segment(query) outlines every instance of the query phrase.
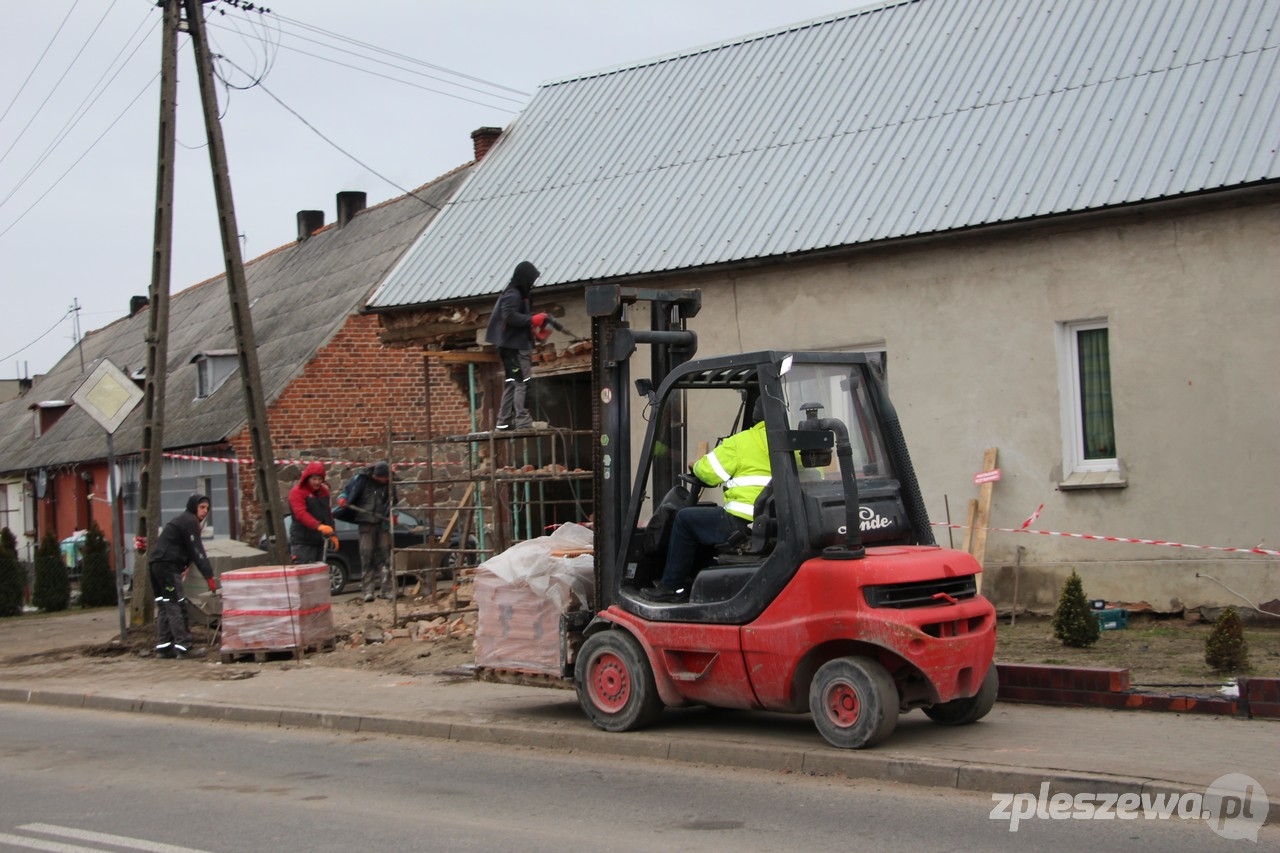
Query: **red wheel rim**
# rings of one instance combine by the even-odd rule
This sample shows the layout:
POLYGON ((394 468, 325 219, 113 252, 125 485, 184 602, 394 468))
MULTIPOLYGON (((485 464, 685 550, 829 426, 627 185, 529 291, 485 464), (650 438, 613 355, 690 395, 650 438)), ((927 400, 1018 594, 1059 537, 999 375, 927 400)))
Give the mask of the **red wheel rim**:
POLYGON ((619 713, 626 705, 630 697, 631 686, 629 673, 625 664, 617 654, 610 652, 603 652, 593 660, 590 672, 590 684, 593 702, 602 710, 608 713, 619 713))
POLYGON ((860 700, 856 691, 848 683, 839 683, 830 686, 826 693, 824 706, 829 720, 834 724, 841 727, 849 727, 856 723, 860 715, 860 700))

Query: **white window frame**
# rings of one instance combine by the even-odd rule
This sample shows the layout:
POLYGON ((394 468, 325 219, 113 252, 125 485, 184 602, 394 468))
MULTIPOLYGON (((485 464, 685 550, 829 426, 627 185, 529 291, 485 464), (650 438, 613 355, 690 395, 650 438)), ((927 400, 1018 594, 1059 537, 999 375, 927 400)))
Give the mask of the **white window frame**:
POLYGON ((1060 410, 1063 466, 1063 488, 1097 486, 1123 486, 1123 467, 1120 457, 1105 459, 1086 459, 1084 453, 1084 428, 1081 407, 1081 385, 1079 371, 1079 333, 1097 329, 1111 329, 1106 318, 1093 318, 1085 320, 1058 322, 1057 329, 1060 410), (1101 479, 1096 475, 1115 475, 1101 479))

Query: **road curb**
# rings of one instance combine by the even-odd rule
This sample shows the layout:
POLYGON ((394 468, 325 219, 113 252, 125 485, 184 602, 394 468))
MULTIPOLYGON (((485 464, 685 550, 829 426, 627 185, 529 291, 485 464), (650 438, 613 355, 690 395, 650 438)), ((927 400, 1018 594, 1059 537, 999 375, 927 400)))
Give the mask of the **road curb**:
MULTIPOLYGON (((1167 780, 1041 768, 1029 768, 900 755, 887 750, 847 751, 828 748, 814 750, 737 742, 677 738, 644 732, 614 734, 598 731, 559 731, 497 723, 469 723, 268 707, 147 699, 106 694, 0 687, 0 702, 121 712, 356 733, 364 732, 474 743, 706 764, 783 773, 797 773, 944 788, 975 793, 1038 795, 1047 781, 1049 794, 1131 794, 1164 795, 1203 794, 1205 789, 1167 780)), ((1280 799, 1269 795, 1268 825, 1280 824, 1280 799)))

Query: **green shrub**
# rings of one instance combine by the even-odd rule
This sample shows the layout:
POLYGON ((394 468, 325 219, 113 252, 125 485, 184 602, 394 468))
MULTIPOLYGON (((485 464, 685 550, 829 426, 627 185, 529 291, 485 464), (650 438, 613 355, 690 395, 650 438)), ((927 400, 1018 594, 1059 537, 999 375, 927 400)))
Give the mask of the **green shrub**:
POLYGON ((0 617, 21 615, 26 592, 26 577, 25 572, 18 560, 17 551, 17 540, 7 526, 0 530, 0 617))
POLYGON ((1101 631, 1098 620, 1092 611, 1086 598, 1080 577, 1074 570, 1065 584, 1052 620, 1054 636, 1067 646, 1079 648, 1084 648, 1092 645, 1098 641, 1101 631))
POLYGON ((83 557, 83 566, 80 584, 80 605, 85 608, 115 605, 117 601, 117 594, 115 576, 111 570, 109 547, 102 530, 95 521, 91 521, 82 551, 83 557))
POLYGON ((1227 607, 1218 616, 1205 643, 1205 661, 1215 672, 1226 673, 1247 671, 1249 667, 1247 642, 1244 637, 1242 620, 1234 607, 1227 607))
POLYGON ((70 599, 70 584, 66 567, 63 562, 58 541, 51 532, 46 532, 42 538, 36 552, 34 585, 31 603, 37 608, 49 613, 68 609, 70 599))

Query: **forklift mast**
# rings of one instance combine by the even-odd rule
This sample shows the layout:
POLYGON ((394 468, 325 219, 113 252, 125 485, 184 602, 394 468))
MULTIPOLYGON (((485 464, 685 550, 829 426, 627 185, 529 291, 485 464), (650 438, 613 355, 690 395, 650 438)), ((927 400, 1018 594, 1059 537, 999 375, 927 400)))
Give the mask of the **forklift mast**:
MULTIPOLYGON (((594 523, 595 578, 599 609, 611 603, 612 588, 601 575, 606 561, 617 565, 617 553, 623 539, 621 527, 631 495, 631 395, 630 360, 640 342, 651 346, 651 387, 656 387, 673 369, 690 360, 697 350, 697 334, 687 329, 687 321, 699 312, 702 294, 697 290, 669 291, 594 284, 585 290, 586 309, 591 318, 593 355, 592 386, 593 467, 595 504, 594 523), (646 330, 631 328, 626 309, 638 303, 648 303, 651 328, 646 330)), ((674 483, 684 456, 684 426, 676 415, 660 424, 658 437, 671 448, 670 464, 652 466, 652 494, 663 495, 674 483)))

